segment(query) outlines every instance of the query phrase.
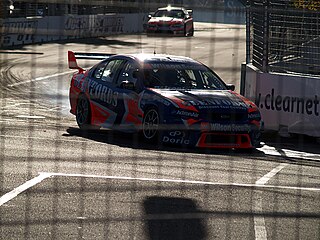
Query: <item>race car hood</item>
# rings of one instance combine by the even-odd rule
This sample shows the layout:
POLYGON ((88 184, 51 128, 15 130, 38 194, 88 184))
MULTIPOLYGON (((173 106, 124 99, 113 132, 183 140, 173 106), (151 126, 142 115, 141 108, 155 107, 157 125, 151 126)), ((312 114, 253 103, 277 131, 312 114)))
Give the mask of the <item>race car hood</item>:
POLYGON ((183 21, 182 19, 169 17, 154 17, 152 18, 147 22, 152 23, 171 23, 175 22, 178 23, 182 23, 183 21))
POLYGON ((207 111, 204 109, 214 109, 218 111, 220 110, 222 111, 230 109, 241 111, 245 111, 257 109, 253 103, 242 96, 232 91, 224 90, 174 90, 152 89, 163 97, 177 105, 180 108, 184 109, 198 112, 203 111, 207 111))

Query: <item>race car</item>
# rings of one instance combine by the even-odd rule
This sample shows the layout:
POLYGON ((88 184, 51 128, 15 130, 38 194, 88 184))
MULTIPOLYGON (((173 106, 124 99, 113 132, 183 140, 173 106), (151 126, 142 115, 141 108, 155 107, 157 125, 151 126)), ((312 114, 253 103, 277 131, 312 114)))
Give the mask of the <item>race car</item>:
POLYGON ((260 141, 261 130, 263 126, 260 113, 255 104, 234 91, 234 85, 224 83, 215 72, 200 62, 187 57, 159 54, 128 54, 118 55, 94 53, 75 53, 69 50, 68 55, 69 68, 78 70, 71 79, 69 94, 71 108, 70 112, 75 115, 77 123, 80 129, 101 128, 117 130, 132 133, 139 133, 146 141, 163 144, 167 143, 187 147, 249 149, 256 147, 260 141), (100 60, 97 64, 87 70, 79 67, 77 59, 89 59, 100 60))
POLYGON ((149 15, 149 19, 147 23, 147 30, 146 28, 147 35, 162 33, 178 35, 187 36, 194 36, 194 27, 192 14, 193 10, 187 10, 181 7, 175 7, 167 6, 169 7, 159 8, 153 15, 149 15))

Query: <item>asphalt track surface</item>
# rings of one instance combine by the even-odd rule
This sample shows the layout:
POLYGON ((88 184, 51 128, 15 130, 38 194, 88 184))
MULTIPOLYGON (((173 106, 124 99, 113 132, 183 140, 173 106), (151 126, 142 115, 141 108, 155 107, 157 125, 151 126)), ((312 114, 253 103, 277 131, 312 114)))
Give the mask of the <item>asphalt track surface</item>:
MULTIPOLYGON (((68 87, 72 72, 67 67, 67 50, 116 53, 153 52, 190 56, 213 68, 226 82, 235 84, 239 90, 240 65, 245 59, 245 27, 237 25, 197 24, 194 38, 173 37, 148 37, 144 35, 127 35, 25 46, 21 48, 3 50, 0 54, 1 67, 0 136, 0 239, 262 239, 320 239, 320 155, 319 144, 315 139, 302 136, 283 138, 273 133, 265 133, 262 147, 250 152, 219 150, 180 149, 168 146, 155 146, 139 140, 136 136, 109 131, 81 132, 76 125, 74 116, 69 114, 68 87)), ((92 66, 91 60, 80 63, 86 67, 92 66)))

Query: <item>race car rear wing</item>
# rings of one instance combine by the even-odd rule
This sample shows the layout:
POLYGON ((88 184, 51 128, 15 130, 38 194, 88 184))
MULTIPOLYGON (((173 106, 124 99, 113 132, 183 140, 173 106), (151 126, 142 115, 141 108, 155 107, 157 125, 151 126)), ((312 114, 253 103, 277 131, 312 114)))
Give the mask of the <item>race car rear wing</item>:
POLYGON ((83 69, 82 68, 78 66, 77 59, 81 59, 98 60, 104 60, 116 54, 95 53, 84 53, 78 52, 68 51, 68 64, 70 69, 78 69, 79 71, 83 71, 83 69))

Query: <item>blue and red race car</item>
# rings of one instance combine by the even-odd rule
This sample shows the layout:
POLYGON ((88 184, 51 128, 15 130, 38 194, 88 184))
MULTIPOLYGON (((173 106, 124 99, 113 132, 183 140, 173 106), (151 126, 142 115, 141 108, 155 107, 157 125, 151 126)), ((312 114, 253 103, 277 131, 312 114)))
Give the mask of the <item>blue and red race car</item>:
POLYGON ((147 30, 146 28, 147 35, 161 33, 178 35, 183 36, 194 36, 194 27, 192 13, 194 12, 191 10, 187 10, 181 7, 175 7, 167 6, 169 7, 160 8, 154 13, 151 15, 149 15, 149 19, 147 25, 147 30))
POLYGON ((109 55, 95 53, 75 53, 69 50, 68 55, 69 68, 79 70, 72 77, 70 88, 70 96, 71 113, 75 115, 78 126, 82 129, 94 128, 104 128, 130 132, 139 132, 148 141, 167 143, 184 146, 192 146, 208 148, 255 148, 260 142, 262 124, 260 112, 254 103, 234 91, 234 85, 227 85, 210 69, 204 65, 190 58, 178 56, 155 54, 143 54, 109 55), (78 58, 87 59, 100 59, 99 63, 87 70, 82 69, 77 62, 78 58))

